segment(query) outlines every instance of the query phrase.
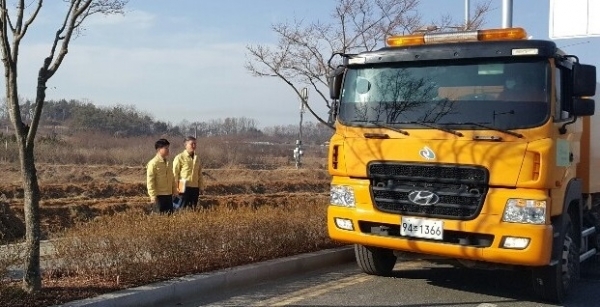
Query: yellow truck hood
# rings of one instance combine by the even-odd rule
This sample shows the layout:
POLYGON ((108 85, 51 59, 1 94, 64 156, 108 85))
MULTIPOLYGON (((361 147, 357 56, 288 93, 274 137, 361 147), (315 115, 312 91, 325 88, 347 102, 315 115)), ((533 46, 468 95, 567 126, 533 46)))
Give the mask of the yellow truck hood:
POLYGON ((344 160, 346 161, 347 175, 351 177, 367 178, 367 164, 374 161, 433 163, 470 165, 485 166, 489 171, 490 180, 489 184, 495 186, 506 186, 511 187, 516 186, 527 148, 527 142, 520 141, 502 142, 474 141, 470 138, 452 139, 435 139, 431 140, 414 138, 396 139, 371 139, 346 137, 343 149, 344 160))

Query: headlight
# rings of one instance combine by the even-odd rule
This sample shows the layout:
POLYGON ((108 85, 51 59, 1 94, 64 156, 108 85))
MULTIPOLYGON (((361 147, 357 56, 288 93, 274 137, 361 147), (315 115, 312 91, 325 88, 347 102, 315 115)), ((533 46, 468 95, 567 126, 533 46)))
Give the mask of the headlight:
POLYGON ((333 205, 347 207, 355 207, 355 197, 353 188, 349 186, 337 185, 332 185, 330 192, 330 204, 333 205))
POLYGON ((502 219, 505 222, 536 224, 545 224, 546 220, 546 201, 542 200, 520 199, 508 199, 502 219))

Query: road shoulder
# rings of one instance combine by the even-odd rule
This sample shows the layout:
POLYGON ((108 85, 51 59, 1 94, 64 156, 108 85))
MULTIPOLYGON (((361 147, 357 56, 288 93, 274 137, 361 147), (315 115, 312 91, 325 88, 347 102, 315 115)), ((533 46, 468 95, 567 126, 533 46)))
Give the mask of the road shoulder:
POLYGON ((106 294, 92 298, 71 302, 59 306, 88 307, 106 307, 145 306, 158 305, 172 301, 181 300, 193 295, 199 295, 235 289, 250 284, 257 283, 282 277, 314 270, 349 262, 354 260, 354 251, 350 246, 277 259, 226 269, 213 272, 188 276, 106 294))

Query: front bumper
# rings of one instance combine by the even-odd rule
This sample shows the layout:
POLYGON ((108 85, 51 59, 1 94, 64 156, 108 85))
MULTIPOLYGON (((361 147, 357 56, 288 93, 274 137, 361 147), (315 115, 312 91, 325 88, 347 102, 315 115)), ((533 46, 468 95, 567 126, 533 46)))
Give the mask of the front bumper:
POLYGON ((401 219, 401 215, 380 212, 369 206, 362 206, 351 208, 328 206, 328 234, 335 241, 381 247, 390 249, 445 257, 512 265, 535 266, 546 265, 550 263, 553 234, 553 229, 551 225, 535 225, 501 222, 501 214, 491 214, 484 209, 476 219, 467 221, 453 220, 444 220, 444 236, 450 236, 442 241, 399 236, 399 232, 401 219), (529 238, 530 242, 525 249, 510 249, 502 247, 505 237, 529 238), (339 229, 335 222, 335 218, 341 218, 350 220, 354 230, 339 229), (387 231, 375 231, 378 228, 387 231))

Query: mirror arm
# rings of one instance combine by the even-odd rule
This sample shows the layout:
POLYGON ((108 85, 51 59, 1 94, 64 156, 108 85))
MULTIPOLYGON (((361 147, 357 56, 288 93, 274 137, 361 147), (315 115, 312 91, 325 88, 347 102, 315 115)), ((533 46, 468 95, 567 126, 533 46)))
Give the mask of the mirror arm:
POLYGON ((579 58, 575 55, 565 55, 564 58, 573 58, 575 59, 575 63, 579 63, 579 58))
POLYGON ((572 120, 563 124, 559 129, 559 133, 562 135, 566 134, 567 131, 566 126, 569 125, 570 125, 576 122, 578 117, 576 116, 574 116, 572 120))
POLYGON ((343 52, 334 52, 329 59, 327 63, 330 69, 331 68, 333 70, 337 69, 332 65, 332 61, 335 56, 339 56, 345 59, 349 58, 352 54, 347 54, 343 52))

